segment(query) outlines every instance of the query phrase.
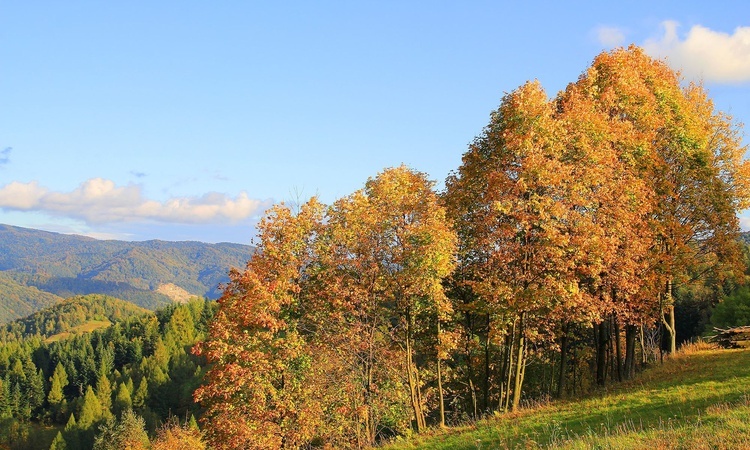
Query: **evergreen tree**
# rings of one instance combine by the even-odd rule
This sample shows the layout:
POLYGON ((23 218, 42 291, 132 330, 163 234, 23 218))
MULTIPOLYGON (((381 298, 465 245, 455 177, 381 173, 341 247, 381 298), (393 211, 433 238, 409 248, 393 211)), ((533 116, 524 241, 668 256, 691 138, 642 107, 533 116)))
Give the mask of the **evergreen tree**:
POLYGON ((127 385, 124 382, 119 384, 116 394, 114 405, 115 414, 120 415, 122 412, 132 408, 132 402, 130 390, 129 390, 127 385))
POLYGON ((89 387, 88 385, 79 414, 78 425, 79 429, 88 429, 102 418, 104 414, 99 400, 90 385, 89 387))
POLYGON ((62 363, 58 362, 53 373, 52 377, 50 377, 50 391, 47 398, 50 408, 50 414, 55 420, 59 420, 64 413, 65 412, 63 407, 66 402, 64 391, 65 388, 68 384, 67 374, 62 363))
POLYGON ((10 385, 8 381, 7 373, 5 379, 0 379, 0 419, 12 417, 11 398, 10 385))
POLYGON ((28 378, 26 395, 28 399, 30 412, 32 415, 37 416, 42 413, 41 408, 43 407, 45 399, 44 375, 41 369, 39 369, 34 373, 30 374, 28 378))
POLYGON ((133 407, 140 409, 144 407, 148 398, 148 382, 145 376, 140 381, 137 389, 132 397, 132 401, 133 407))
POLYGON ((71 413, 67 423, 64 429, 63 434, 64 439, 67 444, 68 448, 72 449, 76 449, 80 448, 80 444, 79 429, 77 422, 73 413, 71 413))
POLYGON ((61 432, 58 431, 58 432, 51 444, 49 448, 49 450, 67 450, 68 448, 67 444, 61 432))
POLYGON ((22 394, 20 382, 16 381, 11 387, 10 398, 10 409, 13 416, 17 418, 28 419, 30 415, 29 403, 22 394))
POLYGON ((111 416, 112 402, 112 387, 108 377, 104 373, 100 373, 97 383, 96 392, 96 396, 100 404, 103 418, 108 418, 111 416))

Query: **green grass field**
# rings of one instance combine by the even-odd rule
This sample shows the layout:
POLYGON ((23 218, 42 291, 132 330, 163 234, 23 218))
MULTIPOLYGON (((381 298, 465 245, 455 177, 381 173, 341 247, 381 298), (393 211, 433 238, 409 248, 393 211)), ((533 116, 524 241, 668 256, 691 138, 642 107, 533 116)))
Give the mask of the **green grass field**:
POLYGON ((385 448, 390 450, 405 449, 533 449, 537 448, 592 449, 750 449, 750 350, 715 350, 708 349, 682 353, 660 365, 643 372, 632 381, 612 386, 581 400, 559 401, 482 421, 474 425, 429 433, 393 443, 385 448))

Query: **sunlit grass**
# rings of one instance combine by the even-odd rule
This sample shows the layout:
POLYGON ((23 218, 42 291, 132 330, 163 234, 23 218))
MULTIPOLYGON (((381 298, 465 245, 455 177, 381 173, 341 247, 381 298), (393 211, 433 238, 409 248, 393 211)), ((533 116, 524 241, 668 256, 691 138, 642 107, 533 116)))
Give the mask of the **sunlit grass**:
POLYGON ((112 323, 108 320, 90 320, 67 331, 53 335, 44 340, 48 343, 58 341, 74 335, 93 331, 97 329, 109 327, 112 323))
POLYGON ((471 426, 441 432, 436 430, 429 434, 392 443, 387 449, 495 449, 499 448, 632 449, 737 449, 750 448, 750 350, 719 350, 702 348, 689 348, 674 358, 641 374, 632 381, 614 386, 579 401, 560 401, 481 421, 471 426))

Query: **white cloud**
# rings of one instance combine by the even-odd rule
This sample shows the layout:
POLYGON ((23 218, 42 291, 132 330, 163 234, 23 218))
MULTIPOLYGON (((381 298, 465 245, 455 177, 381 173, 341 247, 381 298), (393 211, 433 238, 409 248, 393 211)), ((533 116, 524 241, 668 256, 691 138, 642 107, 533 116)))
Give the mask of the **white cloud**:
POLYGON ((13 182, 0 188, 0 209, 19 211, 37 211, 57 216, 81 220, 89 224, 153 221, 167 223, 199 224, 216 223, 235 223, 261 213, 271 202, 252 199, 243 191, 233 199, 224 194, 212 192, 199 197, 171 198, 163 202, 145 199, 140 185, 116 186, 113 181, 101 178, 93 178, 84 182, 72 192, 55 192, 41 186, 36 182, 25 183, 13 182))
POLYGON ((738 216, 739 219, 740 227, 742 231, 750 231, 750 216, 747 215, 748 211, 744 211, 744 213, 738 216))
POLYGON ((737 27, 731 35, 726 33, 715 31, 700 25, 694 25, 682 40, 677 32, 679 25, 676 21, 662 21, 663 33, 662 37, 645 40, 644 47, 647 53, 655 57, 662 58, 666 57, 669 64, 675 69, 681 70, 686 78, 701 79, 712 82, 731 83, 750 82, 750 27, 737 27))
POLYGON ((601 45, 607 48, 612 48, 622 46, 625 42, 625 32, 620 28, 608 26, 599 26, 594 31, 595 38, 601 45))

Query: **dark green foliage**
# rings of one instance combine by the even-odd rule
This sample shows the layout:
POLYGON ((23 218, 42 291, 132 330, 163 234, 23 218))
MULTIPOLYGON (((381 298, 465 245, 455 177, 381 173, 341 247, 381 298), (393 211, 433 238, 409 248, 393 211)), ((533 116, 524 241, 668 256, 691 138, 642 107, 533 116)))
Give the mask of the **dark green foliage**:
POLYGON ((192 392, 200 383, 205 362, 190 352, 191 346, 205 335, 206 325, 216 310, 215 302, 194 299, 186 304, 174 304, 153 314, 126 302, 107 297, 94 295, 69 300, 37 313, 31 317, 8 324, 0 335, 0 420, 7 420, 8 433, 0 434, 0 449, 12 439, 22 444, 11 448, 49 448, 55 438, 54 448, 92 449, 97 429, 103 426, 114 434, 131 419, 122 419, 133 408, 142 428, 153 432, 171 416, 189 417, 201 413, 192 400, 192 392), (67 327, 88 322, 94 319, 113 322, 111 326, 55 340, 45 340, 45 336, 38 334, 44 323, 67 327), (51 425, 49 436, 43 439, 32 431, 39 424, 51 425))
POLYGON ((68 447, 66 442, 63 437, 62 432, 58 432, 49 448, 49 450, 68 450, 68 447))
POLYGON ((741 326, 750 325, 750 288, 746 287, 742 287, 716 305, 712 312, 711 319, 712 326, 717 328, 724 329, 741 326))
POLYGON ((243 267, 254 249, 249 246, 229 243, 209 244, 194 242, 167 242, 158 240, 142 242, 102 241, 80 236, 66 235, 4 225, 0 225, 0 324, 19 317, 59 301, 61 297, 96 293, 111 295, 153 309, 172 303, 168 297, 155 291, 163 284, 171 283, 196 296, 214 298, 220 296, 219 285, 228 281, 227 273, 231 267, 243 267))
POLYGON ((130 390, 125 382, 121 382, 118 386, 114 402, 114 413, 119 416, 122 412, 132 408, 133 404, 130 390))

